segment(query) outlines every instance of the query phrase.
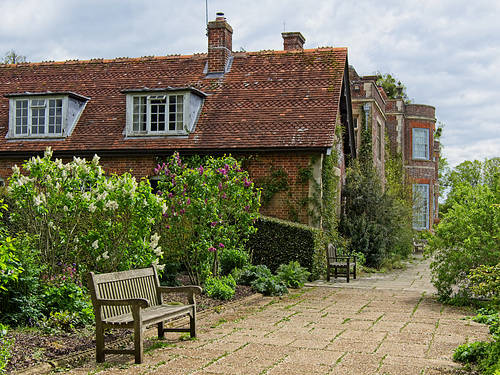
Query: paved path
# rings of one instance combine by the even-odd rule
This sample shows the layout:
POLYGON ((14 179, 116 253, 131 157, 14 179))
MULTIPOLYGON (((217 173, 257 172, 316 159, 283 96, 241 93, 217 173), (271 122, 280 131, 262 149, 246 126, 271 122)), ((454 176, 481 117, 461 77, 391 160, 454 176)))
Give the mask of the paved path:
POLYGON ((163 343, 170 346, 147 351, 144 364, 134 365, 131 356, 107 356, 109 363, 99 366, 92 361, 68 373, 73 374, 297 374, 394 374, 451 374, 458 365, 451 360, 454 348, 463 343, 488 338, 488 327, 462 319, 467 313, 463 309, 442 305, 432 295, 434 290, 430 282, 429 261, 418 257, 406 270, 361 277, 348 284, 340 279, 331 283, 317 282, 282 298, 256 297, 243 303, 227 306, 223 311, 210 311, 199 316, 199 340, 180 341, 179 336, 171 334, 163 343))

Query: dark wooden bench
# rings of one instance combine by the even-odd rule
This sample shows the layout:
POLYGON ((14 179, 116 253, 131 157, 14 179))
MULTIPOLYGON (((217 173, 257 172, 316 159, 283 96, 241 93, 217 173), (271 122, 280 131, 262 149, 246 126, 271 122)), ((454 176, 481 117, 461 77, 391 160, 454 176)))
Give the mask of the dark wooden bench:
POLYGON ((423 252, 426 244, 427 244, 427 242, 426 240, 416 239, 414 237, 413 242, 413 250, 415 253, 419 252, 423 252))
POLYGON ((341 256, 337 255, 337 249, 331 242, 327 247, 327 281, 330 281, 332 268, 334 271, 334 277, 336 278, 340 276, 346 277, 348 283, 350 281, 350 277, 351 269, 352 267, 352 274, 354 279, 356 279, 356 255, 346 256, 341 256))
POLYGON ((160 287, 157 273, 155 267, 103 274, 88 273, 88 280, 96 321, 96 361, 100 363, 105 360, 105 354, 135 354, 135 363, 143 363, 143 333, 148 325, 158 324, 158 338, 164 337, 164 332, 190 332, 191 337, 196 337, 196 303, 194 294, 199 294, 203 290, 198 286, 168 287, 160 287), (105 328, 134 329, 134 349, 130 350, 124 349, 104 349, 104 332, 105 328), (181 305, 166 305, 162 303, 162 293, 186 293, 188 303, 181 305), (167 320, 177 318, 189 314, 189 328, 165 328, 163 323, 167 320))

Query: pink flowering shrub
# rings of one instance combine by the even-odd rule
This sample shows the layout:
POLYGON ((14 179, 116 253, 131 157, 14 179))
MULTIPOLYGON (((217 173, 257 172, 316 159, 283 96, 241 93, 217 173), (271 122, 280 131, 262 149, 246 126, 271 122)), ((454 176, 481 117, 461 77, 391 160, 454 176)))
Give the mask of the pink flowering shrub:
POLYGON ((170 256, 182 262, 188 272, 191 282, 199 285, 204 278, 210 274, 217 277, 219 270, 218 261, 219 255, 223 250, 241 247, 256 230, 253 224, 257 218, 260 205, 260 192, 248 178, 247 172, 242 170, 233 157, 209 158, 204 165, 197 168, 189 168, 181 160, 177 152, 165 163, 158 166, 156 173, 163 178, 159 182, 159 193, 165 200, 166 206, 162 236, 164 240, 164 251, 170 256))

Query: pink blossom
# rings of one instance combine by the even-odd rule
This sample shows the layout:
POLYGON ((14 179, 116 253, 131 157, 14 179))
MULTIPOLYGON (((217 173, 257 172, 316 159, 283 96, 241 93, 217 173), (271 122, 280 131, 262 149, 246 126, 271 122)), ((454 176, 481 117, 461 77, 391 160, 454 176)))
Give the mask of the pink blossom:
POLYGON ((219 247, 222 248, 226 247, 221 243, 219 243, 219 247))
POLYGON ((208 250, 210 252, 214 252, 217 250, 213 247, 209 247, 208 250))
POLYGON ((211 222, 211 226, 214 227, 217 225, 217 222, 211 222))

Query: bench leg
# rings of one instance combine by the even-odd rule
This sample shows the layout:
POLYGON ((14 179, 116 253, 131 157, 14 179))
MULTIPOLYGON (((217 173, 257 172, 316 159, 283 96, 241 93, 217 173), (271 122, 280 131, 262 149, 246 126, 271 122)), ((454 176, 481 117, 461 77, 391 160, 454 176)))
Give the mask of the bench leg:
POLYGON ((164 326, 164 322, 159 322, 157 326, 158 330, 158 338, 163 339, 165 336, 164 326))
POLYGON ((190 337, 192 338, 196 338, 196 309, 194 306, 192 313, 188 316, 190 316, 190 337))
POLYGON ((141 312, 139 307, 135 308, 134 309, 134 305, 132 309, 132 313, 134 320, 134 347, 135 363, 140 365, 143 361, 143 336, 142 338, 143 330, 141 312))
POLYGON ((103 363, 105 359, 105 356, 103 352, 104 348, 104 331, 102 325, 98 324, 96 324, 96 362, 99 363, 103 363))
POLYGON ((327 277, 326 279, 328 283, 330 280, 330 273, 331 271, 329 265, 327 265, 327 277))

